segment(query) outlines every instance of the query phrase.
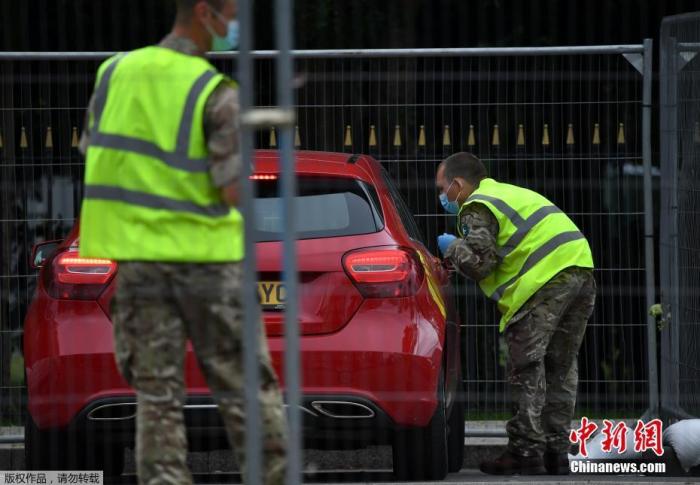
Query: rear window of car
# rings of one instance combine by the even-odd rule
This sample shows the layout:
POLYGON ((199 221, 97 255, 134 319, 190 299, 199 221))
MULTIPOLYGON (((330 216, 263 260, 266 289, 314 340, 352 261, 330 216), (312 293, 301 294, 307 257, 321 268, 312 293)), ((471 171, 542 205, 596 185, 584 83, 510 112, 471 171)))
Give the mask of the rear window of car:
MULTIPOLYGON (((299 177, 297 183, 297 195, 294 202, 297 232, 297 239, 310 239, 336 237, 374 233, 383 229, 384 224, 376 192, 372 186, 362 181, 348 178, 312 177, 299 177)), ((259 242, 280 241, 283 236, 283 225, 282 202, 279 192, 278 180, 257 181, 257 194, 254 206, 254 214, 256 233, 255 240, 259 242)))

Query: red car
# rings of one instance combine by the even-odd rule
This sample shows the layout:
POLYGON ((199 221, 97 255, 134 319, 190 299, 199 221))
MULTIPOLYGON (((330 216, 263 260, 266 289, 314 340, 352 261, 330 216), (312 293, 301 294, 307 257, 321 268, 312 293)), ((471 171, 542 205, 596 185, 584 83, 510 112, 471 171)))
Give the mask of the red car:
MULTIPOLYGON (((378 162, 368 156, 315 152, 296 153, 298 230, 299 306, 304 432, 307 447, 356 448, 372 444, 393 444, 394 471, 399 479, 439 479, 461 467, 464 447, 464 407, 461 399, 460 344, 459 328, 447 269, 425 248, 414 219, 388 175, 378 162)), ((113 351, 112 326, 108 311, 118 264, 104 260, 86 260, 78 258, 78 225, 56 248, 47 242, 34 248, 35 265, 41 267, 36 293, 29 309, 24 328, 24 349, 28 402, 25 448, 28 468, 104 469, 107 474, 121 474, 125 446, 133 446, 135 419, 135 395, 116 369, 113 351)), ((272 151, 257 151, 253 177, 258 188, 255 209, 259 291, 270 351, 277 374, 282 378, 284 289, 281 285, 281 213, 277 187, 278 155, 272 151)), ((189 343, 185 367, 187 398, 184 409, 191 451, 227 447, 224 430, 189 343)))

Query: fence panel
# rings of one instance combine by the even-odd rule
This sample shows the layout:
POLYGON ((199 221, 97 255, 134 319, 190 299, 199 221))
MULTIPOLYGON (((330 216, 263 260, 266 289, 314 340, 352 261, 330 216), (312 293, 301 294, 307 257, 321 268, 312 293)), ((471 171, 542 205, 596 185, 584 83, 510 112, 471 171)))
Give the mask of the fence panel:
MULTIPOLYGON (((607 417, 640 415, 650 404, 647 354, 645 216, 642 152, 643 77, 633 64, 643 50, 641 45, 600 48, 504 49, 473 49, 428 51, 298 52, 296 56, 298 125, 295 140, 296 148, 372 154, 381 161, 398 184, 423 233, 426 246, 435 251, 437 234, 454 231, 454 219, 442 211, 433 179, 438 162, 455 151, 472 151, 483 159, 493 177, 540 191, 571 216, 591 242, 597 267, 598 301, 580 355, 578 414, 607 417)), ((0 306, 2 353, 0 390, 3 404, 0 418, 6 422, 19 422, 22 413, 21 332, 23 319, 37 279, 27 264, 33 242, 65 236, 77 216, 81 199, 83 163, 76 146, 98 61, 74 55, 52 60, 12 59, 0 60, 1 195, 0 306)), ((468 416, 474 419, 501 418, 511 413, 506 383, 507 367, 504 342, 498 331, 496 310, 472 282, 460 280, 455 283, 463 323, 464 369, 468 416)), ((256 54, 256 101, 259 106, 275 106, 273 53, 256 54)), ((257 134, 258 148, 275 148, 278 133, 271 131, 257 134)), ((213 60, 224 72, 233 72, 234 61, 221 54, 213 60)))
POLYGON ((662 166, 660 248, 662 299, 664 306, 661 339, 661 403, 664 411, 670 415, 683 417, 700 416, 700 272, 700 248, 698 244, 700 176, 698 169, 700 161, 700 56, 700 12, 665 18, 661 28, 660 114, 662 166))

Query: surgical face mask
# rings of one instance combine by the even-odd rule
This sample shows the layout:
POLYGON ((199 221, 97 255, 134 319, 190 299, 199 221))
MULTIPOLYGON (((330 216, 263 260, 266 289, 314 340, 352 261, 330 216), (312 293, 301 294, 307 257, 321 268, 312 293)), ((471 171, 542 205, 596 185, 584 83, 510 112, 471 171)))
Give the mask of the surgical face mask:
POLYGON ((444 210, 449 213, 453 214, 457 214, 459 211, 459 206, 457 200, 451 201, 448 198, 447 193, 450 189, 454 181, 454 179, 448 187, 446 191, 440 194, 439 198, 444 210))
POLYGON ((239 40, 239 22, 235 19, 228 21, 224 18, 222 14, 211 8, 212 13, 218 17, 223 23, 227 24, 227 32, 226 36, 219 36, 210 25, 206 22, 205 27, 212 37, 212 51, 228 51, 237 49, 239 40))
POLYGON ((228 32, 227 39, 230 46, 231 50, 237 50, 239 46, 239 24, 238 20, 233 20, 228 23, 228 32))

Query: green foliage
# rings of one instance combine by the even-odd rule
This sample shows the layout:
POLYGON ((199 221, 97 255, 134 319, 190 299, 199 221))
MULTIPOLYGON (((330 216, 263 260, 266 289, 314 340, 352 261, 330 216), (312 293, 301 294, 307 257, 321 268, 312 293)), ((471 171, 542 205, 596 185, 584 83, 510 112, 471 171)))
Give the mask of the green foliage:
POLYGON ((662 305, 658 303, 651 306, 648 311, 649 315, 655 318, 657 323, 657 329, 660 331, 664 330, 671 322, 671 313, 669 312, 664 313, 664 309, 662 305))
POLYGON ((17 351, 12 355, 10 366, 10 384, 13 386, 20 386, 24 385, 24 360, 21 352, 17 351))

